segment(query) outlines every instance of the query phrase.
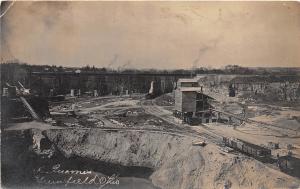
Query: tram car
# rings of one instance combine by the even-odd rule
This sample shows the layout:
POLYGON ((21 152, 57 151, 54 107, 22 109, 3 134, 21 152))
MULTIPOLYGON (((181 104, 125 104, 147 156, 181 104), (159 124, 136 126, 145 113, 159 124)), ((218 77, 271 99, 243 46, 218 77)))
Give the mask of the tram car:
POLYGON ((271 150, 267 148, 257 145, 241 140, 240 139, 223 137, 223 142, 225 145, 243 153, 251 156, 257 159, 262 161, 266 161, 270 160, 271 156, 271 150))

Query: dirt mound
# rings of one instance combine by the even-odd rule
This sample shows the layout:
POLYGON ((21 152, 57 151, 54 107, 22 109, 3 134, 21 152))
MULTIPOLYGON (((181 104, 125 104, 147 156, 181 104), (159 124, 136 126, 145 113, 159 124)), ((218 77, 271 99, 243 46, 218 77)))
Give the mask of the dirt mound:
POLYGON ((160 106, 174 106, 175 102, 175 100, 172 94, 173 93, 167 93, 169 94, 164 94, 160 96, 155 99, 155 103, 160 106))
POLYGON ((159 128, 163 130, 165 128, 172 128, 173 125, 157 117, 150 114, 147 114, 144 109, 140 108, 130 108, 132 109, 128 109, 116 112, 110 115, 107 115, 105 118, 114 122, 123 127, 130 127, 141 128, 146 127, 151 125, 158 129, 159 128))

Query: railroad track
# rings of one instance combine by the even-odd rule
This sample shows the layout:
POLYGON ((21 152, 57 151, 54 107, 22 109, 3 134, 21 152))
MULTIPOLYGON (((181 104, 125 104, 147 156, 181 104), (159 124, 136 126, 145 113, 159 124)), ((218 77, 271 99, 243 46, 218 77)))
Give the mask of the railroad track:
POLYGON ((168 111, 166 110, 160 110, 160 108, 155 104, 153 100, 149 100, 147 101, 141 102, 141 106, 145 111, 146 112, 150 114, 160 118, 172 124, 174 124, 182 127, 182 125, 177 125, 179 124, 175 121, 173 116, 171 115, 173 117, 169 117, 170 115, 171 114, 167 114, 163 111, 168 111), (146 104, 148 105, 143 104, 146 102, 150 104, 151 105, 146 104))
POLYGON ((174 135, 182 137, 189 137, 200 138, 202 137, 196 134, 188 133, 176 130, 168 130, 154 129, 136 128, 121 128, 109 127, 95 128, 91 128, 73 127, 69 127, 67 128, 51 129, 54 130, 71 130, 75 129, 88 130, 95 129, 105 131, 117 131, 121 132, 123 131, 127 131, 148 132, 155 132, 165 134, 174 135))
POLYGON ((161 107, 159 107, 155 104, 153 100, 147 100, 145 101, 141 101, 140 105, 145 111, 145 112, 163 120, 169 123, 175 127, 180 128, 178 129, 172 129, 168 128, 164 129, 146 128, 138 128, 118 127, 114 127, 117 126, 109 121, 110 120, 105 121, 102 119, 100 120, 104 123, 104 127, 89 128, 85 127, 76 127, 60 128, 60 130, 68 130, 77 129, 86 130, 95 129, 105 131, 120 132, 125 131, 148 132, 152 132, 165 134, 174 135, 182 137, 188 137, 199 138, 204 139, 213 143, 219 144, 222 140, 221 136, 215 133, 204 128, 206 130, 204 131, 198 131, 195 129, 193 129, 189 126, 184 125, 180 123, 176 122, 172 114, 167 112, 167 110, 161 110, 161 107))
MULTIPOLYGON (((165 114, 164 111, 160 110, 160 106, 159 108, 154 102, 154 100, 149 100, 141 102, 141 106, 145 111, 146 112, 159 118, 160 118, 169 123, 177 126, 183 128, 181 127, 185 127, 189 128, 191 127, 181 124, 180 124, 175 121, 174 122, 174 118, 172 114, 165 114), (145 105, 145 103, 146 101, 147 105, 145 105)), ((203 132, 198 131, 195 129, 193 129, 189 131, 188 130, 189 136, 196 136, 200 138, 204 138, 216 144, 220 144, 222 141, 222 136, 221 136, 216 133, 212 131, 210 131, 204 128, 206 130, 203 132)), ((198 125, 201 126, 205 126, 203 125, 198 125)))
POLYGON ((259 124, 261 125, 265 125, 267 127, 271 127, 283 130, 288 130, 294 132, 298 131, 296 130, 285 127, 273 124, 267 123, 260 121, 258 121, 247 118, 240 117, 231 113, 222 111, 221 110, 213 109, 212 110, 213 112, 217 112, 222 113, 235 118, 240 120, 244 122, 253 123, 259 124))

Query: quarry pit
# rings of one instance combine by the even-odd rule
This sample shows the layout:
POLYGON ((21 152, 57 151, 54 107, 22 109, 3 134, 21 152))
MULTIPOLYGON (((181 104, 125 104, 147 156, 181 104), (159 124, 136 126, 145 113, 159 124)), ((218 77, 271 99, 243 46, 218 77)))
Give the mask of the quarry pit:
MULTIPOLYGON (((300 184, 299 162, 300 154, 298 131, 300 127, 299 123, 300 111, 296 106, 285 107, 277 105, 246 102, 247 108, 247 121, 236 125, 228 123, 203 123, 196 125, 190 125, 172 114, 175 102, 173 93, 168 93, 153 99, 146 99, 141 94, 117 96, 91 97, 68 97, 63 102, 49 102, 50 117, 42 121, 35 120, 30 122, 11 123, 1 132, 2 144, 2 161, 6 163, 2 165, 2 181, 5 187, 14 188, 21 185, 28 188, 82 188, 82 186, 89 188, 124 188, 175 189, 224 188, 224 186, 231 188, 299 188, 300 184), (276 166, 276 162, 263 162, 250 155, 236 150, 230 151, 222 142, 222 137, 234 138, 240 138, 257 145, 266 145, 270 143, 280 143, 279 149, 272 149, 272 156, 280 155, 284 157, 288 152, 287 144, 292 144, 292 159, 287 163, 288 170, 281 170, 276 166), (195 143, 205 143, 205 145, 195 145, 195 143)), ((227 98, 214 92, 215 104, 223 110, 240 116, 245 100, 238 97, 227 98)))
MULTIPOLYGON (((56 172, 54 170, 69 170, 90 171, 94 174, 110 176, 117 173, 119 185, 107 184, 104 188, 146 188, 221 188, 226 181, 231 184, 232 188, 258 188, 263 186, 267 188, 294 188, 299 185, 299 180, 274 170, 260 162, 249 157, 223 153, 216 144, 208 144, 204 147, 191 145, 195 137, 180 136, 172 134, 164 134, 157 132, 133 131, 105 131, 97 129, 47 129, 42 131, 37 129, 7 131, 7 137, 3 138, 3 145, 9 145, 15 148, 3 149, 7 155, 3 157, 9 164, 4 169, 8 178, 2 180, 7 183, 24 184, 30 187, 51 187, 55 181, 61 180, 65 183, 55 184, 55 187, 64 187, 70 175, 56 172), (37 148, 33 149, 32 137, 39 144, 37 148), (37 184, 31 181, 38 178, 44 178, 37 184), (44 170, 40 172, 36 170, 44 170)), ((94 189, 98 185, 85 185, 94 189)), ((71 187, 77 186, 71 183, 66 186, 71 187)), ((87 177, 81 176, 82 181, 87 177)))

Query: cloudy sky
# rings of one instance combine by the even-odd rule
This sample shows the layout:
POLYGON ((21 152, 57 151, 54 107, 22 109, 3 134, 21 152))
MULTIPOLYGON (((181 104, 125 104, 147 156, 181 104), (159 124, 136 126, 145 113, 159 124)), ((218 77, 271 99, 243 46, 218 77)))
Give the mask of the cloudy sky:
POLYGON ((278 66, 291 67, 300 66, 300 3, 294 2, 16 2, 1 19, 1 61, 15 59, 32 64, 42 64, 74 66, 94 65, 98 67, 107 67, 118 68, 122 67, 141 68, 156 68, 167 69, 201 67, 222 67, 229 64, 256 67, 278 66))

